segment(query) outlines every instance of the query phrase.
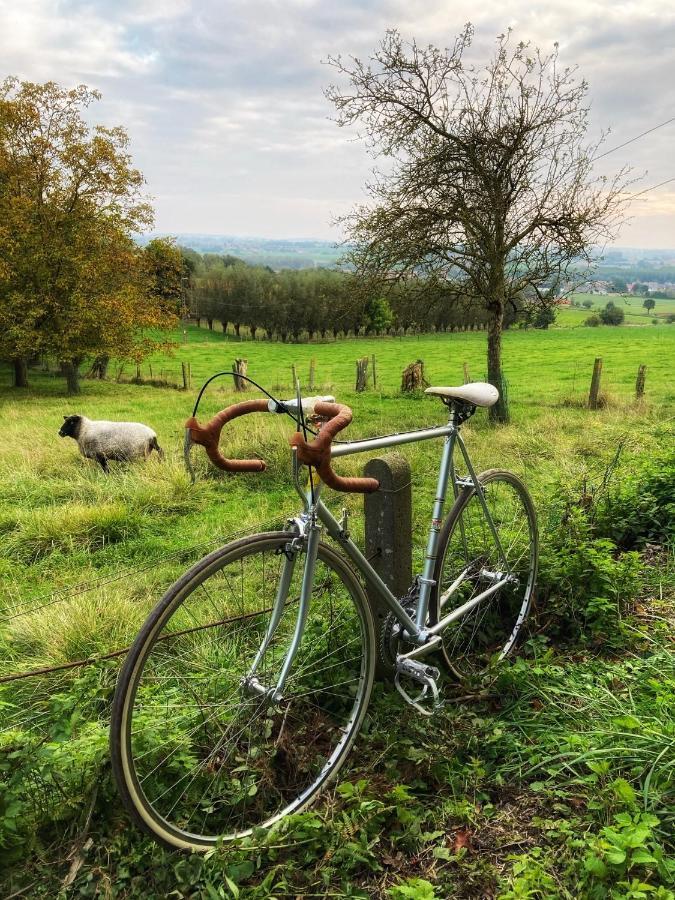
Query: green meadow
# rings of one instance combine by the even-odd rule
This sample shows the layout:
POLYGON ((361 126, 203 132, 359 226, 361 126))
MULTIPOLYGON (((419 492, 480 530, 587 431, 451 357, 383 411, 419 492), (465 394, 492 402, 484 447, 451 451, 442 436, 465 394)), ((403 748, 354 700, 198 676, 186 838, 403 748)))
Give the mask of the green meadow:
MULTIPOLYGON (((672 512, 675 325, 655 324, 636 306, 623 327, 583 328, 587 310, 564 309, 548 331, 512 330, 504 336, 504 364, 512 418, 509 426, 490 427, 482 410, 464 427, 467 444, 478 469, 508 467, 526 479, 538 508, 543 549, 540 600, 523 657, 506 666, 496 691, 466 699, 449 683, 447 706, 429 725, 379 685, 363 738, 336 786, 317 806, 250 847, 201 858, 180 858, 161 850, 128 825, 114 794, 107 760, 106 719, 118 664, 117 658, 0 685, 0 891, 4 896, 67 897, 502 897, 674 897, 675 699, 671 546, 663 523, 672 512), (585 408, 595 358, 603 358, 602 409, 585 408), (635 402, 635 380, 639 365, 647 365, 645 397, 635 402)), ((314 393, 332 394, 355 411, 344 439, 390 433, 442 422, 445 408, 433 398, 400 394, 401 370, 421 358, 430 384, 457 384, 486 377, 484 332, 300 344, 250 342, 191 326, 172 351, 143 361, 138 384, 134 365, 111 365, 109 381, 84 380, 81 396, 67 397, 62 380, 38 367, 30 371, 31 389, 13 390, 8 369, 0 370, 0 677, 105 655, 127 646, 159 596, 193 561, 236 534, 272 528, 298 509, 290 479, 289 422, 278 416, 249 416, 223 432, 223 451, 232 457, 261 456, 269 465, 261 475, 226 476, 209 468, 199 448, 192 449, 198 481, 192 485, 182 461, 183 428, 202 382, 244 356, 250 376, 279 398, 292 396, 292 366, 307 393, 310 360, 316 360, 314 393), (64 416, 74 413, 96 418, 141 421, 155 428, 166 457, 132 465, 112 464, 109 477, 79 455, 75 442, 56 435, 64 416), (356 358, 374 355, 376 381, 361 395, 354 392, 356 358), (181 364, 189 364, 193 384, 182 390, 181 364)), ((399 448, 413 466, 414 561, 421 561, 440 446, 428 442, 399 448)), ((199 409, 200 420, 256 390, 235 394, 228 375, 210 385, 199 409)), ((332 494, 329 505, 352 511, 357 535, 363 522, 360 497, 332 494)), ((366 460, 351 456, 335 467, 346 475, 358 472, 366 460)), ((656 301, 659 316, 669 301, 656 301)))

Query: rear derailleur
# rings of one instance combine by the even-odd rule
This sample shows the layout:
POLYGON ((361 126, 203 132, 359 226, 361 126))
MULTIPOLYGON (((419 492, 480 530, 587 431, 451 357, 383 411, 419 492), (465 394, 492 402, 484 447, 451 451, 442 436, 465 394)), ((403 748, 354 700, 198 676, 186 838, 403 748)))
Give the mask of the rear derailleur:
MULTIPOLYGON (((441 706, 438 684, 440 673, 439 669, 422 661, 406 658, 405 654, 416 647, 405 640, 402 627, 393 614, 388 614, 383 621, 380 640, 380 654, 382 663, 393 676, 395 687, 404 700, 420 714, 430 716, 441 706), (408 691, 401 682, 413 682, 416 687, 411 687, 408 691)), ((419 584, 416 578, 408 592, 400 601, 407 613, 413 618, 419 597, 419 584)))

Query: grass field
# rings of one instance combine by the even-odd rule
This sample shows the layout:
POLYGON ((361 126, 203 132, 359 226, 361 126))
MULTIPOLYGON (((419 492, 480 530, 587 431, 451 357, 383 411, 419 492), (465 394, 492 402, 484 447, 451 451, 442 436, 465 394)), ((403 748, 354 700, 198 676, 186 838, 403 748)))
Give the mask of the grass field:
POLYGON ((675 298, 655 299, 655 308, 648 312, 643 306, 643 298, 630 295, 605 295, 578 293, 573 295, 573 299, 579 302, 589 301, 593 304, 589 309, 563 308, 558 313, 558 324, 563 326, 573 324, 581 324, 590 315, 604 308, 610 300, 625 311, 625 325, 642 325, 651 324, 653 319, 660 320, 675 312, 675 298))
MULTIPOLYGON (((662 467, 673 433, 675 326, 558 329, 508 332, 503 345, 513 423, 492 429, 481 412, 466 427, 466 441, 478 467, 506 466, 526 478, 539 510, 542 532, 542 585, 550 606, 540 610, 526 656, 504 670, 497 694, 448 706, 429 728, 380 687, 364 737, 339 787, 315 811, 303 814, 255 850, 215 854, 208 860, 172 857, 128 827, 114 797, 107 764, 106 719, 117 660, 0 686, 0 892, 25 896, 199 897, 338 896, 369 897, 673 897, 672 805, 675 798, 675 671, 672 653, 672 561, 653 538, 637 553, 619 553, 612 526, 581 525, 566 545, 561 536, 595 498, 645 481, 644 466, 662 467), (584 408, 594 359, 602 356, 605 408, 592 413, 584 408), (633 385, 639 364, 648 365, 645 400, 636 405, 633 385), (572 636, 555 617, 571 609, 579 616, 572 636)), ((198 459, 198 481, 193 487, 181 465, 183 426, 202 380, 246 355, 250 374, 275 394, 291 394, 291 364, 306 383, 310 359, 316 358, 316 392, 331 393, 354 408, 353 437, 403 430, 444 420, 439 401, 399 394, 402 367, 420 357, 433 384, 461 384, 465 362, 474 381, 485 377, 485 334, 473 333, 304 345, 240 342, 193 327, 171 357, 157 355, 142 367, 178 380, 181 362, 190 362, 194 388, 189 392, 146 384, 84 381, 80 398, 66 398, 62 381, 34 370, 29 391, 0 388, 3 440, 0 457, 0 675, 19 672, 110 652, 126 645, 159 595, 188 565, 229 535, 275 524, 296 508, 289 482, 288 426, 278 418, 254 417, 232 424, 226 446, 231 456, 260 455, 271 465, 261 476, 222 477, 198 459), (77 412, 93 417, 145 421, 157 430, 167 460, 114 468, 109 478, 79 456, 74 442, 56 437, 63 416, 77 412), (356 357, 376 355, 377 386, 358 396, 353 389, 356 357)), ((415 561, 421 561, 439 448, 429 442, 401 450, 413 464, 415 561)), ((205 420, 235 397, 225 378, 208 391, 199 414, 205 420)), ((349 506, 359 533, 361 500, 333 494, 332 507, 349 506)), ((363 462, 350 457, 339 471, 356 474, 363 462)))

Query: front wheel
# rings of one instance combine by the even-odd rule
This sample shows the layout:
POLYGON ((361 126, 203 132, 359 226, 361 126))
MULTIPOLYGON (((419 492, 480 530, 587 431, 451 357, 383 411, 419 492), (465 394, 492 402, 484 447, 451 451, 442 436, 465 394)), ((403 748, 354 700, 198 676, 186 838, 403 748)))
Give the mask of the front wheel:
POLYGON ((441 530, 429 617, 431 625, 468 603, 467 611, 443 632, 442 659, 451 673, 462 680, 477 679, 510 654, 518 643, 535 592, 538 561, 538 533, 534 504, 523 482, 509 471, 489 470, 478 476, 494 528, 494 533, 475 487, 465 488, 458 496, 441 530), (508 582, 472 606, 470 602, 508 576, 508 582))
POLYGON ((348 565, 330 548, 320 544, 310 604, 301 641, 280 700, 270 698, 294 634, 305 554, 304 548, 293 552, 290 534, 279 532, 252 536, 230 544, 204 558, 172 586, 147 619, 121 670, 112 710, 111 749, 114 774, 122 799, 137 823, 160 842, 174 848, 203 852, 219 842, 247 836, 257 827, 268 827, 310 803, 342 764, 359 731, 372 690, 375 656, 374 625, 364 592, 348 565), (280 619, 251 681, 251 668, 269 631, 277 594, 285 598, 280 619))

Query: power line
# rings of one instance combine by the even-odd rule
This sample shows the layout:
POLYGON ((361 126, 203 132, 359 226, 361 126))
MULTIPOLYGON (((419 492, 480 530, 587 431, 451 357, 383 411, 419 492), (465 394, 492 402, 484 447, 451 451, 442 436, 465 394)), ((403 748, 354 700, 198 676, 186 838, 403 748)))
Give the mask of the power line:
POLYGON ((653 132, 675 121, 675 117, 671 117, 671 118, 645 131, 617 146, 597 156, 593 157, 593 161, 599 160, 605 156, 610 154, 631 144, 648 134, 653 132))
POLYGON ((675 181, 675 176, 674 176, 653 186, 635 194, 630 195, 630 199, 634 199, 652 191, 660 187, 675 181))

